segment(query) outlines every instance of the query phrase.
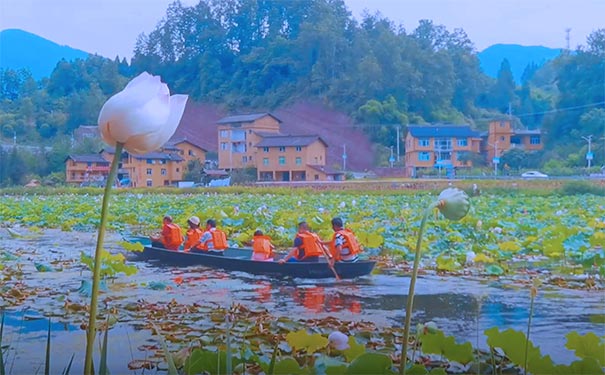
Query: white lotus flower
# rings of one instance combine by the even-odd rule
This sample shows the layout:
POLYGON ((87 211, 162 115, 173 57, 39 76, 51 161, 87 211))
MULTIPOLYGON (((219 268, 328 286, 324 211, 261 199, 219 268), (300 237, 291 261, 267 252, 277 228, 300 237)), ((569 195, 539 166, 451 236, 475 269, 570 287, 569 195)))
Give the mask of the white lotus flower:
POLYGON ((99 114, 98 123, 103 140, 111 146, 115 147, 118 142, 123 143, 126 150, 136 154, 144 154, 158 149, 173 135, 183 114, 188 97, 187 95, 175 95, 171 96, 167 85, 161 82, 160 76, 153 76, 145 71, 128 83, 124 90, 112 96, 103 106, 99 114))
POLYGON ((329 344, 333 346, 336 350, 345 350, 349 348, 348 340, 348 336, 338 331, 334 331, 328 336, 329 344))

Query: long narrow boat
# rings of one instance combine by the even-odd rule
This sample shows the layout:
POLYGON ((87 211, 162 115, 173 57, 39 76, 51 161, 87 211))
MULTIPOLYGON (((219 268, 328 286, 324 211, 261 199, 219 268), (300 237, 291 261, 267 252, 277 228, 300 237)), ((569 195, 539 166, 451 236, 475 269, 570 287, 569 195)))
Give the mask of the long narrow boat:
MULTIPOLYGON (((162 264, 180 266, 201 265, 214 268, 218 268, 229 271, 241 271, 253 274, 264 275, 275 277, 288 277, 317 279, 322 278, 331 278, 336 277, 323 257, 316 263, 303 262, 286 263, 255 261, 251 260, 252 250, 248 248, 229 248, 225 250, 223 256, 219 256, 202 253, 185 252, 152 247, 148 239, 137 237, 126 239, 131 242, 140 242, 145 248, 139 256, 140 259, 156 261, 162 264)), ((349 279, 370 274, 375 266, 376 261, 366 260, 362 260, 352 263, 336 262, 334 267, 340 278, 349 279)))

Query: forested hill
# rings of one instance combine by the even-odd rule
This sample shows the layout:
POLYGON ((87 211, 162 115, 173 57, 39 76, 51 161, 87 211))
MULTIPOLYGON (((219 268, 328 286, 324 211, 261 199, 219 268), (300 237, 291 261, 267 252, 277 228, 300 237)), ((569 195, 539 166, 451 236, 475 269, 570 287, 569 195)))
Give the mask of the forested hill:
MULTIPOLYGON (((58 145, 80 125, 96 123, 99 110, 108 97, 122 89, 131 78, 143 71, 161 76, 173 92, 190 95, 191 101, 219 106, 227 114, 279 110, 303 102, 314 102, 347 116, 377 146, 367 160, 377 160, 397 144, 397 128, 404 136, 406 124, 441 123, 468 123, 482 131, 488 121, 510 111, 518 126, 543 129, 547 134, 544 154, 530 156, 539 162, 564 166, 582 166, 586 146, 581 137, 593 134, 595 141, 602 133, 605 120, 605 29, 595 30, 588 38, 585 45, 572 52, 562 53, 542 66, 532 65, 525 69, 520 86, 514 80, 509 59, 501 60, 496 79, 483 74, 474 44, 461 29, 449 30, 428 20, 421 21, 416 29, 407 30, 378 14, 366 14, 361 21, 355 20, 342 0, 260 1, 252 0, 201 1, 194 6, 184 6, 180 1, 169 5, 165 16, 155 28, 139 35, 131 63, 91 55, 86 60, 60 61, 46 80, 38 81, 26 70, 0 69, 0 133, 6 143, 15 135, 23 142, 58 145)), ((592 144, 594 155, 593 165, 602 164, 605 153, 603 142, 592 144)), ((330 133, 334 124, 318 121, 330 133)), ((302 122, 305 115, 292 116, 292 121, 302 122)), ((521 160, 529 160, 530 155, 521 155, 521 160)))
POLYGON ((9 69, 18 70, 24 68, 29 70, 34 78, 38 80, 45 77, 49 77, 58 62, 62 59, 72 61, 79 58, 84 60, 89 54, 86 52, 66 46, 62 46, 58 44, 34 34, 18 29, 7 29, 0 32, 0 69, 9 69))
POLYGON ((509 61, 512 74, 514 79, 517 84, 521 84, 524 71, 529 65, 540 66, 560 55, 562 51, 561 49, 555 49, 542 46, 525 46, 514 44, 495 44, 478 53, 478 57, 480 61, 481 68, 488 76, 496 78, 500 69, 502 61, 506 59, 509 61))

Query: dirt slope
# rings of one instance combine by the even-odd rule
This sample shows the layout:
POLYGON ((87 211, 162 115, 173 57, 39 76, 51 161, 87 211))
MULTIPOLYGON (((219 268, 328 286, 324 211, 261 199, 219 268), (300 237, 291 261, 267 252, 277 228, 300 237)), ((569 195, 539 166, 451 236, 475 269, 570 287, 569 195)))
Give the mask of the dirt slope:
MULTIPOLYGON (((282 121, 281 132, 285 134, 298 135, 317 134, 328 144, 327 157, 327 166, 342 168, 343 145, 346 144, 347 156, 346 164, 347 170, 362 171, 372 168, 373 155, 371 143, 362 131, 354 129, 352 120, 345 114, 328 108, 320 104, 304 102, 300 102, 289 106, 270 111, 275 116, 282 121)), ((230 115, 250 113, 267 112, 262 110, 235 112, 228 112, 216 105, 189 101, 175 137, 186 137, 209 151, 217 151, 218 145, 217 121, 221 118, 230 115)))

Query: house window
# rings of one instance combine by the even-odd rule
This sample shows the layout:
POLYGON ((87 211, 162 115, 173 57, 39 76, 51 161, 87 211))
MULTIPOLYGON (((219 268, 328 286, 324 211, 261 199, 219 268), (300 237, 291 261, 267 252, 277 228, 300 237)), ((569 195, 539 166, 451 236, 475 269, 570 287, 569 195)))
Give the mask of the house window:
POLYGON ((418 154, 418 160, 421 161, 430 161, 430 153, 428 152, 421 152, 419 153, 418 154))
POLYGON ((279 159, 279 165, 284 165, 286 164, 286 160, 285 156, 280 156, 279 159))
POLYGON ((420 138, 419 140, 418 138, 418 143, 419 147, 429 147, 430 143, 430 140, 427 138, 420 138))
POLYGON ((464 147, 468 146, 468 144, 467 139, 458 139, 457 141, 457 145, 460 147, 464 147))
POLYGON ((503 137, 502 135, 500 138, 500 141, 504 141, 505 139, 504 135, 503 137))
POLYGON ((72 172, 71 175, 71 179, 75 179, 75 172, 72 172))
POLYGON ((147 179, 146 182, 146 186, 148 187, 152 187, 152 181, 151 179, 147 179))
POLYGON ((146 162, 148 164, 154 164, 154 160, 152 159, 147 159, 146 162))
POLYGON ((228 130, 221 130, 220 133, 220 137, 223 138, 228 138, 229 132, 228 134, 228 130))
POLYGON ((296 146, 295 150, 298 152, 301 152, 302 150, 302 146, 296 146))
POLYGON ((146 170, 146 174, 148 175, 152 175, 152 170, 151 168, 147 168, 146 170))
POLYGON ((319 180, 319 176, 320 175, 316 174, 315 173, 314 178, 316 181, 319 180))
POLYGON ((178 168, 176 168, 176 172, 179 172, 181 170, 178 168))
POLYGON ((163 168, 161 170, 161 175, 165 176, 167 173, 167 169, 163 168))
POLYGON ((302 158, 300 157, 296 157, 295 161, 296 165, 302 165, 302 158))
POLYGON ((537 145, 541 143, 540 140, 540 136, 531 136, 530 139, 530 144, 535 145, 537 145))
POLYGON ((268 166, 269 164, 269 158, 263 158, 263 164, 264 166, 268 166))
POLYGON ((279 149, 280 152, 285 152, 286 148, 285 146, 280 146, 279 149))
POLYGON ((92 166, 92 162, 87 162, 87 166, 90 167, 92 166))
POLYGON ((247 163, 248 159, 248 157, 246 156, 242 156, 242 161, 243 163, 247 163))
POLYGON ((165 165, 166 164, 166 160, 160 160, 160 164, 165 165))
POLYGON ((268 153, 269 151, 269 147, 263 147, 263 152, 268 153))
POLYGON ((194 152, 191 150, 189 150, 188 153, 189 156, 194 156, 194 152))
POLYGON ((221 142, 221 150, 225 151, 226 150, 228 149, 227 144, 226 142, 221 142))

